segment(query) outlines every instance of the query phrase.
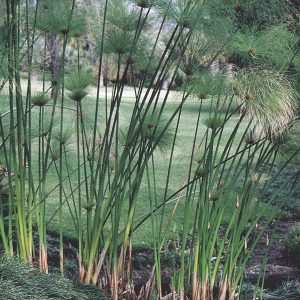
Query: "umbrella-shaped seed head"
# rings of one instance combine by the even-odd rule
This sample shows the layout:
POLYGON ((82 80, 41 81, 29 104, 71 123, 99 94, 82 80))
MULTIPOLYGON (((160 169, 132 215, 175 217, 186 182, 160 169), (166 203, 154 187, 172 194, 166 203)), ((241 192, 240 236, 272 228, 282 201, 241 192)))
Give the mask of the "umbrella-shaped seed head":
POLYGON ((96 203, 94 202, 90 203, 87 203, 82 206, 83 208, 84 209, 88 211, 90 211, 95 207, 96 203))
POLYGON ((191 23, 190 23, 189 19, 184 17, 181 22, 183 27, 186 28, 190 28, 191 27, 191 23))
POLYGON ((84 34, 86 30, 85 25, 85 20, 84 16, 76 6, 72 12, 72 1, 66 0, 41 0, 41 10, 38 15, 36 25, 37 23, 37 27, 44 31, 54 34, 62 34, 64 35, 69 34, 73 35, 76 33, 84 34))
POLYGON ((221 117, 217 115, 213 115, 212 117, 212 115, 210 116, 206 119, 203 122, 203 124, 207 126, 209 128, 213 130, 217 130, 215 129, 222 127, 224 123, 224 122, 221 118, 221 117))
POLYGON ((157 146, 160 150, 165 151, 171 146, 173 139, 174 135, 173 137, 172 127, 168 126, 168 121, 161 116, 160 116, 158 112, 155 111, 151 113, 147 113, 147 114, 144 118, 141 129, 142 139, 146 141, 151 141, 152 144, 157 144, 157 146))
POLYGON ((49 133, 49 131, 45 130, 47 131, 44 131, 40 132, 39 136, 42 137, 47 137, 49 133))
POLYGON ((31 99, 33 105, 40 107, 45 106, 48 102, 49 100, 44 93, 40 93, 36 95, 32 98, 32 101, 31 99))
POLYGON ((69 142, 71 138, 73 133, 72 129, 68 128, 66 128, 62 133, 58 132, 55 132, 53 135, 54 139, 61 145, 65 145, 69 142))
POLYGON ((54 140, 51 145, 51 157, 52 161, 58 161, 60 158, 60 149, 61 147, 57 140, 54 140))
POLYGON ((63 34, 67 34, 69 31, 70 30, 66 27, 62 27, 60 30, 60 33, 63 34))
POLYGON ((195 173, 195 176, 200 177, 198 178, 203 177, 204 177, 206 173, 204 169, 202 168, 198 168, 195 173))
POLYGON ((245 96, 245 100, 247 101, 251 99, 251 95, 247 94, 245 96))
POLYGON ((296 111, 296 94, 294 89, 288 78, 274 70, 265 70, 258 68, 244 68, 236 74, 233 84, 238 96, 237 98, 238 102, 242 105, 242 109, 248 117, 254 119, 259 124, 261 129, 267 134, 280 133, 284 132, 295 119, 296 111))
POLYGON ((137 0, 136 3, 136 5, 144 9, 147 8, 149 8, 151 4, 151 1, 147 0, 137 0))
POLYGON ((194 73, 193 68, 188 65, 186 65, 183 70, 183 71, 188 77, 193 75, 194 73))
POLYGON ((129 56, 127 59, 127 64, 129 65, 133 65, 134 64, 134 60, 132 56, 129 56))
POLYGON ((200 92, 197 94, 200 100, 203 100, 208 98, 208 94, 205 92, 200 92))
POLYGON ((215 192, 211 192, 209 195, 209 200, 213 202, 217 201, 218 199, 218 194, 215 192))
POLYGON ((51 154, 51 157, 52 161, 58 161, 60 157, 59 152, 55 152, 51 154))
POLYGON ((175 21, 178 25, 184 28, 194 28, 199 26, 199 20, 203 19, 203 1, 176 0, 172 1, 166 0, 161 1, 157 1, 157 4, 162 14, 164 14, 173 22, 175 21))
POLYGON ((134 32, 129 31, 125 31, 117 27, 109 27, 107 28, 106 33, 104 41, 104 52, 107 53, 114 53, 116 54, 123 55, 127 53, 131 53, 135 52, 135 36, 134 32))
POLYGON ((155 124, 150 122, 150 123, 147 124, 147 128, 150 129, 154 128, 155 126, 155 124))
POLYGON ((70 98, 71 99, 77 102, 79 102, 85 97, 86 97, 87 94, 88 93, 83 90, 76 90, 71 92, 68 95, 70 98))
POLYGON ((252 133, 248 133, 245 137, 244 140, 246 144, 251 145, 255 144, 257 141, 257 137, 253 134, 255 133, 250 132, 252 133))
POLYGON ((77 102, 79 102, 84 98, 86 97, 88 93, 87 93, 86 89, 90 86, 91 82, 91 78, 88 74, 80 72, 75 72, 71 74, 69 78, 67 78, 65 85, 65 89, 69 91, 68 96, 73 100, 77 102))
POLYGON ((108 22, 109 26, 115 28, 113 29, 118 29, 125 32, 135 32, 137 27, 139 26, 139 11, 131 6, 126 5, 125 1, 115 0, 111 0, 111 5, 108 6, 107 17, 108 22))
POLYGON ((242 5, 239 3, 237 3, 234 8, 234 9, 236 13, 240 13, 242 10, 242 5))
POLYGON ((201 100, 206 99, 210 96, 212 97, 217 95, 221 95, 223 96, 227 94, 229 90, 228 87, 228 82, 227 84, 226 79, 222 74, 218 74, 215 76, 212 75, 207 72, 201 72, 194 78, 193 79, 191 83, 192 93, 194 95, 199 99, 201 100))

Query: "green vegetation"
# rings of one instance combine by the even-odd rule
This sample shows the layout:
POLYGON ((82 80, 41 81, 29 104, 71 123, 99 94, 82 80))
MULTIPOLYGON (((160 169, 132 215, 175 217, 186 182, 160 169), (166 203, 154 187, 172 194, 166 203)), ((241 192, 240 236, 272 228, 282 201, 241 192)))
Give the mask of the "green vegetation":
POLYGON ((11 259, 1 258, 0 263, 0 288, 1 298, 13 300, 21 299, 36 300, 40 299, 42 300, 51 299, 94 300, 103 300, 109 298, 104 293, 100 292, 97 288, 93 287, 84 286, 79 283, 73 282, 53 274, 48 276, 39 272, 31 267, 15 259, 11 259))
POLYGON ((52 230, 59 235, 59 250, 57 254, 61 275, 65 274, 65 240, 71 236, 77 240, 78 279, 82 282, 110 290, 112 299, 137 299, 131 277, 133 273, 131 262, 133 247, 151 247, 154 259, 153 274, 139 296, 143 299, 163 298, 162 278, 163 264, 161 253, 174 243, 172 257, 177 258, 171 273, 171 293, 182 299, 211 299, 216 292, 218 299, 234 299, 242 289, 244 272, 250 262, 256 246, 267 227, 293 195, 297 174, 288 174, 277 184, 287 167, 299 157, 300 147, 293 137, 297 131, 298 116, 299 46, 297 8, 292 4, 274 0, 264 5, 254 2, 181 0, 143 1, 80 1, 70 0, 8 1, 0 0, 3 13, 0 53, 1 64, 0 107, 1 192, 5 194, 1 203, 0 220, 1 247, 7 257, 17 256, 27 263, 39 266, 41 272, 48 273, 48 252, 47 237, 52 230), (287 152, 287 143, 294 142, 287 152))
POLYGON ((282 300, 287 299, 296 300, 298 299, 300 295, 300 291, 299 289, 300 285, 298 281, 289 281, 291 282, 286 282, 282 284, 283 285, 279 287, 275 290, 271 291, 266 290, 258 289, 253 286, 245 285, 242 292, 241 299, 246 300, 250 299, 252 300, 255 296, 257 297, 261 297, 258 299, 268 300, 266 299, 282 300))
POLYGON ((300 244, 300 227, 298 226, 294 226, 296 227, 292 227, 286 235, 284 239, 284 248, 283 253, 284 257, 288 260, 289 265, 299 266, 300 264, 299 256, 300 244))

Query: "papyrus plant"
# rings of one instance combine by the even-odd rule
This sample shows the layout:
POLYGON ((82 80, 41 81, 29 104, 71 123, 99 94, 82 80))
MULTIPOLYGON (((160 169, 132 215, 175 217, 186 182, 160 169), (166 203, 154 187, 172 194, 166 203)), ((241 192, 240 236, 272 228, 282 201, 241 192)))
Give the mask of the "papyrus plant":
MULTIPOLYGON (((234 298, 243 280, 242 276, 265 225, 251 242, 248 241, 256 226, 266 216, 266 225, 274 215, 268 211, 277 191, 265 206, 255 193, 257 185, 264 184, 267 177, 260 170, 267 161, 274 164, 279 146, 274 137, 280 130, 287 131, 295 115, 295 95, 284 71, 268 66, 253 69, 252 59, 265 58, 260 62, 265 64, 266 54, 256 58, 254 52, 240 47, 251 63, 244 69, 228 76, 226 70, 217 70, 213 76, 209 70, 221 54, 226 55, 237 31, 237 6, 231 2, 186 0, 182 1, 130 1, 113 0, 84 2, 72 0, 55 1, 41 0, 37 1, 5 1, 4 42, 0 44, 3 82, 0 89, 8 88, 9 111, 0 116, 1 149, 9 186, 8 215, 2 204, 0 231, 6 255, 18 255, 27 262, 38 261, 42 272, 48 272, 47 251, 47 227, 58 212, 59 252, 60 272, 64 274, 64 213, 68 207, 78 239, 79 279, 87 284, 94 283, 110 290, 114 299, 136 297, 133 287, 130 261, 133 237, 136 230, 149 218, 152 230, 155 262, 153 275, 143 298, 163 297, 161 282, 162 270, 160 254, 166 242, 165 236, 181 204, 183 214, 179 245, 180 266, 173 274, 172 286, 174 297, 197 299, 211 299, 217 285, 219 299, 234 298), (196 117, 191 144, 186 146, 188 156, 186 169, 182 171, 182 185, 170 192, 175 157, 183 110, 192 100, 196 101, 196 117), (97 74, 95 98, 88 94, 93 81, 84 69, 81 59, 81 44, 83 37, 92 39, 97 74), (40 91, 32 92, 32 74, 35 69, 33 61, 38 39, 43 46, 40 70, 43 83, 40 91), (134 94, 132 109, 125 121, 122 117, 122 104, 127 83, 131 83, 134 94), (162 196, 159 191, 157 154, 162 151, 168 161, 162 196), (88 20, 89 35, 84 24, 83 7, 91 10, 98 3, 97 26, 91 26, 92 20, 88 20), (136 214, 146 185, 148 190, 149 212, 137 220, 136 214), (68 50, 73 44, 77 57, 74 67, 67 64, 68 50), (49 222, 47 213, 51 207, 49 197, 57 197, 58 205, 49 222), (34 228, 38 234, 38 258, 34 254, 34 228), (27 84, 21 81, 21 68, 24 64, 27 68, 27 84), (165 114, 170 99, 175 99, 172 114, 165 114), (75 168, 71 163, 68 147, 73 148, 75 155, 75 168), (181 85, 176 93, 173 89, 179 76, 183 77, 181 85), (71 125, 73 131, 68 129, 69 111, 75 116, 71 125), (56 187, 51 186, 51 171, 57 177, 56 187), (92 107, 88 116, 85 111, 86 106, 92 107), (175 196, 175 205, 168 215, 175 196), (113 70, 109 78, 107 68, 113 70), (51 73, 51 83, 46 74, 51 73), (103 76, 106 85, 102 86, 103 76)), ((292 51, 293 47, 283 48, 279 52, 292 51)))

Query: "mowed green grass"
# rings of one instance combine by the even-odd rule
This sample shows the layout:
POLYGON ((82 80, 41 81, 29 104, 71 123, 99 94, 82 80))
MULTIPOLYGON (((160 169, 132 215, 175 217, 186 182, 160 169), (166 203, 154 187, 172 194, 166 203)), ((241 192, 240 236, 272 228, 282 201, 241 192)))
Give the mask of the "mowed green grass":
MULTIPOLYGON (((188 171, 199 108, 199 102, 190 99, 183 107, 175 149, 171 172, 170 182, 167 195, 169 196, 182 187, 186 181, 188 171)), ((76 169, 76 155, 75 132, 76 116, 74 110, 75 104, 66 98, 65 106, 70 109, 64 110, 64 128, 71 132, 71 137, 67 147, 68 151, 67 160, 63 164, 68 164, 70 172, 76 169)), ((155 172, 157 187, 157 192, 156 197, 158 202, 162 201, 164 193, 169 162, 170 152, 162 153, 156 150, 155 157, 155 172)), ((59 207, 59 192, 57 187, 47 198, 47 215, 49 222, 49 230, 54 231, 58 231, 59 218, 56 213, 59 207)), ((120 114, 120 127, 125 129, 129 122, 135 99, 133 89, 127 86, 121 103, 120 114)), ((135 233, 133 239, 134 246, 139 247, 147 247, 151 246, 153 240, 150 220, 147 220, 135 233)), ((88 97, 83 100, 83 116, 88 129, 89 125, 93 128, 93 121, 95 109, 95 88, 92 88, 88 97)), ((139 195, 136 213, 136 219, 149 212, 150 208, 149 194, 145 177, 139 195)), ((174 218, 166 231, 167 239, 176 237, 181 227, 183 215, 184 196, 180 202, 174 218)), ((69 237, 76 237, 77 235, 67 203, 63 206, 64 221, 63 219, 64 234, 69 237)), ((180 99, 180 94, 172 92, 164 109, 164 118, 169 119, 178 106, 180 99)), ((48 172, 47 181, 47 193, 58 186, 59 181, 54 162, 48 172)), ((224 144, 220 148, 220 153, 239 118, 239 114, 235 114, 225 126, 222 139, 224 144)), ((201 117, 201 123, 197 138, 198 145, 205 132, 206 128, 203 122, 209 115, 210 100, 204 103, 204 108, 201 117)), ((105 119, 104 89, 102 87, 100 97, 100 110, 98 127, 100 132, 103 131, 105 119)), ((37 138, 38 132, 37 128, 38 112, 38 108, 32 109, 33 123, 33 128, 32 132, 37 134, 33 140, 32 147, 34 151, 34 156, 37 157, 37 138)), ((0 110, 2 114, 8 110, 8 101, 7 90, 5 90, 0 97, 0 110)), ((166 207, 164 218, 164 224, 167 224, 177 199, 175 197, 166 207)), ((40 91, 41 87, 41 82, 36 82, 33 87, 33 94, 40 91)), ((49 116, 52 108, 50 102, 50 106, 45 109, 46 113, 45 118, 49 116)), ((38 175, 38 171, 37 164, 35 164, 34 171, 35 179, 38 175)), ((236 146, 243 131, 244 124, 236 140, 236 146)), ((74 188, 76 185, 76 175, 71 180, 74 188)), ((70 190, 66 180, 65 185, 65 190, 67 194, 70 190)), ((58 132, 60 124, 59 121, 53 131, 58 132)), ((1 152, 1 159, 0 163, 4 164, 4 159, 1 152)), ((125 207, 124 214, 121 219, 126 216, 127 212, 125 207)), ((2 121, 9 120, 9 114, 2 121)), ((175 127, 176 117, 171 127, 175 127)), ((70 197, 70 206, 74 205, 70 197)), ((67 176, 66 167, 65 169, 65 176, 67 176)), ((76 205, 78 199, 74 199, 76 205)), ((109 87, 108 91, 110 94, 111 90, 109 87)), ((82 199, 83 204, 86 199, 82 199)), ((162 213, 159 210, 158 215, 162 213)))

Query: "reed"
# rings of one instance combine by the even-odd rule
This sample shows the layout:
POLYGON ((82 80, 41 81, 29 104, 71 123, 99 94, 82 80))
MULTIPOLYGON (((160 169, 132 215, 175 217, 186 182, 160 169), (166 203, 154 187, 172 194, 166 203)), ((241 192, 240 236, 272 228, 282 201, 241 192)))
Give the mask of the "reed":
MULTIPOLYGON (((30 263, 39 262, 40 271, 48 273, 47 244, 48 224, 58 215, 59 251, 60 272, 64 276, 64 213, 67 209, 73 221, 78 241, 79 280, 87 284, 95 284, 111 291, 112 299, 136 299, 132 281, 132 240, 137 229, 148 220, 151 227, 154 257, 154 268, 148 283, 141 292, 140 299, 163 299, 161 252, 166 251, 170 229, 181 207, 182 217, 177 250, 180 262, 172 274, 173 297, 180 299, 213 299, 217 289, 217 299, 237 299, 243 283, 243 274, 265 229, 275 216, 276 210, 271 208, 277 194, 285 188, 284 184, 263 204, 257 191, 260 186, 269 187, 273 179, 262 170, 266 163, 274 165, 282 148, 281 142, 297 119, 296 93, 285 68, 296 59, 295 41, 292 34, 286 35, 287 27, 280 24, 266 30, 262 24, 262 34, 239 25, 247 19, 241 19, 240 10, 230 2, 185 0, 139 1, 104 0, 100 2, 67 0, 9 1, 1 3, 6 9, 3 38, 0 45, 1 71, 2 81, 0 93, 8 86, 9 111, 0 115, 1 150, 5 164, 1 177, 7 177, 9 190, 6 204, 1 203, 0 226, 1 239, 6 256, 18 256, 30 263), (185 149, 188 157, 186 170, 182 170, 182 184, 173 189, 174 162, 182 124, 182 111, 193 100, 196 111, 192 139, 185 149), (94 42, 96 69, 96 78, 86 71, 82 46, 89 38, 94 42), (213 65, 231 49, 241 66, 229 75, 225 67, 212 72, 213 65), (133 108, 123 121, 122 116, 122 102, 126 97, 125 90, 128 83, 134 91, 133 108), (32 75, 36 68, 35 55, 39 52, 42 57, 39 69, 42 86, 41 91, 33 92, 32 75), (286 46, 264 47, 255 41, 258 34, 260 41, 270 41, 271 36, 286 37, 286 46), (149 212, 137 218, 144 191, 148 192, 149 212), (165 179, 158 174, 160 167, 157 159, 159 155, 166 159, 165 179), (50 197, 57 197, 58 205, 49 221, 50 197), (172 114, 166 115, 166 109, 172 97, 176 97, 172 114), (26 85, 21 81, 21 68, 26 66, 26 85), (38 232, 39 252, 34 247, 34 232, 38 232), (89 93, 96 80, 96 95, 93 100, 89 93), (52 188, 51 175, 54 171, 57 181, 56 186, 52 188), (70 60, 71 49, 75 52, 76 60, 70 60), (69 148, 75 152, 73 163, 69 148), (84 13, 96 13, 95 19, 84 13), (70 125, 70 113, 75 117, 70 125), (175 88, 180 78, 181 86, 175 88), (4 132, 8 123, 9 133, 4 132)), ((276 177, 299 152, 298 145, 286 158, 276 177)), ((242 11, 250 10, 254 7, 243 3, 242 11)), ((267 14, 275 11, 267 8, 267 14)))

